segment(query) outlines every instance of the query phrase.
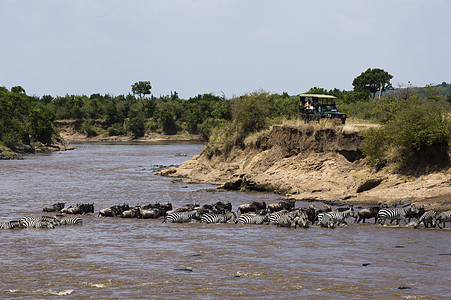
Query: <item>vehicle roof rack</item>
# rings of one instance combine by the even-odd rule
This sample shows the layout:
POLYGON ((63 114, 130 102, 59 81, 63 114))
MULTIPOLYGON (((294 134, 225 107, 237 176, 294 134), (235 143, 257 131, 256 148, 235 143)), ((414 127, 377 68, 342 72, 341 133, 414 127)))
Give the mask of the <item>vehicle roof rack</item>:
POLYGON ((319 98, 336 99, 337 98, 331 95, 319 94, 301 94, 298 96, 302 97, 306 97, 319 98))

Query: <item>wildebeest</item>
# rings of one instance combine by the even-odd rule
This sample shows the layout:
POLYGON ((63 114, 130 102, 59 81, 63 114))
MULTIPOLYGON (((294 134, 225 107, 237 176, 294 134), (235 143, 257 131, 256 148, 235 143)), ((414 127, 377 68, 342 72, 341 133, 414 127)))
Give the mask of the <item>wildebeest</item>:
POLYGON ((150 208, 146 209, 141 207, 138 207, 139 211, 139 216, 144 219, 151 218, 153 219, 165 216, 166 211, 162 209, 158 208, 150 208))
POLYGON ((238 206, 238 211, 242 214, 251 212, 255 212, 262 211, 266 210, 266 203, 263 201, 252 201, 254 202, 243 204, 238 206))
POLYGON ((227 202, 225 203, 220 201, 216 203, 215 202, 214 206, 217 212, 220 213, 231 212, 232 210, 232 204, 229 202, 227 202))
POLYGON ((330 206, 326 204, 323 209, 319 209, 312 205, 311 205, 307 208, 302 208, 302 210, 305 214, 309 222, 313 224, 316 221, 319 214, 327 212, 331 212, 332 210, 330 206))
POLYGON ((167 211, 167 214, 174 212, 183 212, 195 210, 200 208, 199 204, 186 204, 186 205, 179 207, 173 210, 167 211))
POLYGON ((290 210, 294 209, 295 205, 295 200, 284 200, 277 203, 272 203, 268 205, 268 210, 269 208, 270 212, 274 212, 284 210, 290 210))
POLYGON ((118 205, 115 205, 108 208, 103 209, 99 211, 99 216, 108 217, 118 217, 122 215, 122 211, 123 212, 130 209, 129 205, 127 204, 122 204, 118 205))
POLYGON ((43 208, 43 212, 58 212, 62 210, 65 206, 65 203, 55 203, 55 204, 48 206, 47 206, 43 208))
POLYGON ((364 208, 358 211, 357 215, 355 218, 355 222, 358 223, 359 223, 361 220, 364 224, 366 219, 375 218, 374 223, 376 223, 377 214, 381 208, 378 206, 373 206, 369 208, 364 208))
POLYGON ((231 212, 232 208, 232 204, 229 202, 227 202, 225 203, 220 201, 214 204, 205 204, 200 207, 200 211, 203 215, 205 213, 222 214, 227 212, 231 212))
POLYGON ((130 209, 122 212, 121 217, 124 218, 139 218, 141 217, 140 212, 140 207, 134 207, 130 209))
POLYGON ((75 206, 71 206, 67 208, 63 208, 60 212, 62 213, 69 214, 81 214, 94 213, 94 205, 93 203, 89 204, 76 204, 75 206))
POLYGON ((417 207, 417 210, 415 211, 411 210, 406 213, 406 217, 408 220, 409 223, 413 217, 414 218, 418 220, 419 220, 419 218, 425 213, 425 209, 423 204, 422 206, 417 207))
POLYGON ((169 201, 167 204, 163 204, 157 203, 145 205, 141 208, 146 209, 158 209, 164 211, 164 213, 173 209, 172 205, 169 201))

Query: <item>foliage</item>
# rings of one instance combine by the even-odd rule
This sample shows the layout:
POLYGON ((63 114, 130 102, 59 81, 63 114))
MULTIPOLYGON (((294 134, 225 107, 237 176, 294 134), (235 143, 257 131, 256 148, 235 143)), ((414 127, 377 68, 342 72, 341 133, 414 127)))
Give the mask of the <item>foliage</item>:
POLYGON ((26 95, 25 91, 21 86, 16 86, 9 91, 5 87, 0 88, 0 142, 12 149, 17 149, 34 141, 38 141, 47 144, 51 143, 52 139, 55 135, 55 131, 53 124, 55 116, 51 110, 39 102, 39 99, 26 95))
POLYGON ((361 143, 360 147, 363 153, 368 156, 368 161, 372 166, 376 166, 380 162, 385 159, 385 154, 388 148, 387 146, 385 133, 383 129, 370 128, 362 133, 363 139, 362 143, 361 143))
POLYGON ((175 112, 169 103, 163 103, 157 107, 156 116, 160 121, 162 125, 163 131, 164 133, 168 135, 172 135, 177 133, 176 116, 175 112))
POLYGON ((447 144, 448 132, 446 125, 443 121, 442 114, 438 111, 417 105, 412 105, 396 113, 393 119, 388 122, 385 129, 391 145, 400 146, 406 150, 408 154, 421 151, 435 145, 442 145, 447 144))
POLYGON ((54 114, 50 110, 50 109, 40 103, 36 103, 30 110, 28 119, 29 119, 30 132, 33 137, 37 140, 45 144, 50 144, 54 135, 56 134, 53 124, 54 118, 54 114))
MULTIPOLYGON (((0 143, 13 148, 36 141, 49 144, 56 133, 52 123, 56 119, 78 119, 83 121, 81 130, 89 136, 99 135, 98 120, 104 120, 108 128, 108 135, 129 135, 140 137, 153 132, 172 134, 185 131, 192 134, 199 134, 208 144, 205 150, 210 154, 222 154, 227 156, 234 147, 244 147, 244 139, 249 135, 286 119, 299 119, 299 100, 297 96, 290 96, 286 93, 272 94, 261 90, 230 99, 212 94, 200 94, 187 100, 181 99, 176 92, 158 97, 150 96, 150 82, 136 82, 132 87, 132 93, 117 96, 96 94, 88 95, 68 95, 57 97, 45 95, 40 98, 27 96, 23 87, 13 87, 10 92, 4 87, 0 87, 0 143)), ((385 125, 379 129, 373 129, 363 134, 365 138, 362 147, 371 164, 375 165, 385 161, 395 161, 406 167, 425 158, 427 153, 446 153, 449 130, 444 124, 443 117, 451 113, 451 85, 444 83, 440 85, 430 85, 423 89, 409 87, 398 89, 384 93, 385 97, 369 99, 370 89, 356 87, 352 92, 335 89, 328 90, 318 87, 311 88, 308 93, 335 95, 338 109, 351 117, 369 120, 385 125)), ((378 70, 384 72, 389 82, 384 84, 384 89, 391 87, 389 81, 391 75, 380 69, 368 69, 373 73, 378 70)))
POLYGON ((123 128, 120 124, 116 123, 117 124, 114 124, 107 129, 108 131, 108 135, 111 136, 118 136, 123 135, 125 134, 125 130, 123 128))
POLYGON ((128 130, 132 133, 134 137, 140 137, 144 136, 145 130, 145 118, 144 113, 142 109, 142 106, 138 105, 135 105, 130 109, 128 126, 128 130))
POLYGON ((354 91, 359 92, 366 91, 371 94, 372 94, 373 99, 378 91, 381 93, 388 89, 392 89, 392 85, 391 85, 390 81, 393 77, 392 75, 385 71, 381 69, 376 68, 372 69, 370 68, 363 72, 353 80, 354 91))
POLYGON ((88 139, 90 137, 94 137, 98 135, 99 134, 96 127, 94 125, 94 121, 92 120, 87 120, 83 122, 82 127, 82 132, 83 132, 87 135, 88 139))
POLYGON ((445 166, 449 164, 449 128, 443 115, 442 111, 431 105, 419 104, 419 102, 410 97, 402 101, 398 98, 397 106, 393 106, 395 101, 392 101, 390 105, 397 108, 391 111, 391 116, 386 121, 385 126, 378 129, 370 129, 363 133, 364 138, 361 145, 362 152, 368 156, 369 163, 374 166, 384 161, 390 161, 398 164, 399 170, 408 170, 413 169, 418 166, 431 165, 438 165, 445 166))
POLYGON ((151 85, 150 81, 138 81, 132 85, 132 91, 134 95, 138 94, 141 100, 143 97, 143 95, 149 95, 151 92, 151 85))
POLYGON ((253 132, 266 128, 269 124, 268 117, 271 111, 271 102, 269 97, 269 93, 263 91, 259 91, 251 94, 247 94, 238 98, 233 99, 232 106, 232 119, 236 125, 239 135, 245 136, 253 132))

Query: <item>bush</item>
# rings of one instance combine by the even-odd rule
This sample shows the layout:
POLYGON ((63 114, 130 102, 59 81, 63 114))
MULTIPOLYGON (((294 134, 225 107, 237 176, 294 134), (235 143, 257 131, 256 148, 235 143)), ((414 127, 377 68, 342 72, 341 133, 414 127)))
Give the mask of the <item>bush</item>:
POLYGON ((148 120, 148 121, 145 126, 147 131, 152 132, 158 132, 156 131, 160 130, 160 126, 159 126, 158 122, 157 122, 153 120, 148 120))
POLYGON ((125 130, 124 130, 122 125, 118 123, 114 124, 108 128, 108 135, 111 136, 118 136, 123 135, 125 134, 125 130))
POLYGON ((362 132, 363 140, 360 147, 364 155, 368 156, 368 161, 371 166, 375 166, 381 162, 386 159, 386 152, 388 148, 386 141, 385 131, 382 129, 378 129, 372 128, 362 132))
POLYGON ((246 136, 251 133, 266 128, 268 125, 268 121, 267 117, 270 112, 270 104, 267 92, 260 91, 247 95, 234 99, 232 105, 232 118, 237 127, 239 135, 246 136))
POLYGON ((93 120, 86 120, 88 121, 84 121, 81 128, 81 131, 86 134, 88 138, 90 137, 94 137, 98 135, 98 133, 97 129, 93 124, 93 120))
POLYGON ((399 170, 409 170, 435 165, 444 167, 449 165, 449 129, 441 112, 425 105, 411 105, 405 107, 393 115, 393 117, 382 129, 370 129, 363 133, 364 140, 361 145, 363 153, 368 156, 368 160, 371 165, 375 165, 382 160, 388 160, 398 163, 399 170))

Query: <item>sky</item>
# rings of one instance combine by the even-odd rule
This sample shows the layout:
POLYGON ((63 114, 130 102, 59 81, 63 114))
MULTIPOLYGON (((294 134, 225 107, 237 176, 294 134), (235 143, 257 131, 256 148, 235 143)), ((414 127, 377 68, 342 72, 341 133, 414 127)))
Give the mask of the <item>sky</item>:
POLYGON ((369 68, 381 68, 393 75, 391 82, 394 87, 411 85, 422 86, 451 81, 451 0, 277 0, 6 0, 0 0, 0 85, 9 88, 21 85, 28 95, 44 96, 89 95, 96 93, 118 95, 130 93, 132 84, 138 81, 151 81, 153 96, 168 95, 175 90, 183 100, 200 94, 209 93, 230 98, 259 90, 280 94, 284 92, 293 95, 305 92, 314 86, 329 89, 352 90, 352 80, 369 68))

